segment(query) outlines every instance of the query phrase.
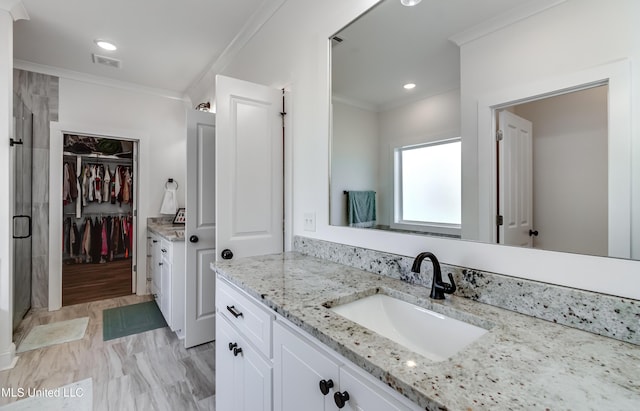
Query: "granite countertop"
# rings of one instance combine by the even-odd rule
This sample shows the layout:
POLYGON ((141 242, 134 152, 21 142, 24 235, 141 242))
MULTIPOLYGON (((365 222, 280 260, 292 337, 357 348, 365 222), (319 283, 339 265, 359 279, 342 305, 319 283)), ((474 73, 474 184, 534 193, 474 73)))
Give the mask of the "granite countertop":
POLYGON ((147 221, 147 229, 164 238, 168 240, 173 242, 178 241, 184 241, 184 236, 185 224, 173 224, 172 219, 160 218, 149 218, 147 221))
POLYGON ((640 346, 604 337, 455 296, 448 296, 443 302, 428 299, 429 289, 324 260, 293 252, 288 253, 219 262, 211 265, 216 272, 333 349, 427 410, 461 410, 602 409, 637 410, 640 403, 640 346), (349 302, 378 291, 491 330, 446 361, 433 362, 330 311, 325 306, 349 302))

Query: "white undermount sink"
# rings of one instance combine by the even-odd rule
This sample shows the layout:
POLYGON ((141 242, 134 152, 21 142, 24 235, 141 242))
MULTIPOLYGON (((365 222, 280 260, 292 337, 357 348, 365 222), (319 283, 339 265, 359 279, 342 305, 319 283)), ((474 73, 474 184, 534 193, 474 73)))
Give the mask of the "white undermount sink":
POLYGON ((487 332, 487 330, 476 326, 426 309, 383 294, 376 294, 355 301, 330 308, 334 312, 434 361, 442 361, 452 356, 487 332))

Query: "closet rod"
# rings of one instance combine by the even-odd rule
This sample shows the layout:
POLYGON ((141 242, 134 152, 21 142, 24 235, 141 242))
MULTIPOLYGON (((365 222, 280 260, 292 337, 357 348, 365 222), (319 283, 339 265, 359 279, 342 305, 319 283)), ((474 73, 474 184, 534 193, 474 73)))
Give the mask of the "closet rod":
MULTIPOLYGON (((94 216, 101 215, 107 215, 128 216, 132 216, 132 212, 83 212, 81 217, 77 217, 81 218, 88 215, 94 216)), ((74 212, 65 212, 64 215, 76 215, 76 213, 74 212)))

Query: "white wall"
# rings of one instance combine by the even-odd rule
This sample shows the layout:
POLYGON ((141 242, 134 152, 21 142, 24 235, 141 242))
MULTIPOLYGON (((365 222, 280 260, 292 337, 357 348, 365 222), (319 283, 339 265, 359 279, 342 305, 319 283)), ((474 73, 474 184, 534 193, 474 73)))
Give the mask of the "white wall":
MULTIPOLYGON (((179 206, 184 207, 186 184, 186 105, 184 101, 151 94, 69 79, 60 77, 59 96, 59 122, 55 128, 67 132, 75 131, 108 136, 125 137, 139 140, 138 187, 137 201, 138 211, 137 259, 138 293, 145 293, 146 263, 146 222, 148 217, 160 216, 159 211, 165 184, 168 178, 173 178, 179 183, 178 198, 179 206)), ((56 307, 56 296, 59 292, 54 285, 50 283, 50 307, 56 307)), ((50 216, 52 230, 56 223, 55 216, 50 216)))
POLYGON ((446 93, 436 95, 396 108, 379 113, 380 141, 380 149, 379 160, 380 164, 379 223, 389 225, 392 219, 393 189, 393 172, 392 151, 394 147, 440 140, 449 138, 460 137, 460 90, 453 90, 446 93))
MULTIPOLYGON (((476 155, 478 148, 478 101, 488 94, 526 84, 537 84, 558 76, 583 70, 622 59, 637 59, 638 51, 634 41, 640 35, 638 25, 638 2, 631 0, 569 0, 557 6, 467 44, 461 46, 461 75, 463 154, 463 192, 468 193, 463 210, 463 221, 477 221, 479 204, 478 181, 483 171, 476 155)), ((478 238, 478 230, 465 233, 465 238, 478 238)), ((637 97, 639 87, 636 83, 634 91, 637 97)), ((465 230, 472 226, 466 225, 465 230)))
POLYGON ((515 113, 533 123, 533 224, 539 235, 534 238, 534 247, 544 249, 604 256, 608 255, 608 184, 607 86, 602 86, 515 106, 515 113))
POLYGON ((378 183, 378 158, 379 138, 377 113, 359 108, 342 102, 334 101, 332 120, 333 127, 331 175, 331 225, 348 225, 347 210, 347 196, 343 191, 360 190, 372 190, 377 192, 377 198, 380 199, 378 183))
MULTIPOLYGON (((527 278, 640 299, 640 262, 517 248, 461 241, 329 226, 328 176, 329 172, 329 52, 328 37, 376 2, 372 0, 345 1, 335 0, 298 0, 286 2, 237 55, 222 74, 276 87, 287 86, 291 91, 292 127, 287 136, 293 139, 293 233, 321 239, 411 256, 427 249, 433 251, 444 262, 527 278), (315 233, 303 231, 303 215, 309 211, 317 211, 317 228, 315 233), (608 272, 607 281, 602 281, 601 272, 608 272)), ((557 71, 574 70, 625 56, 640 59, 640 47, 631 40, 640 37, 640 24, 633 25, 631 20, 640 15, 638 2, 617 0, 615 7, 610 0, 570 0, 564 4, 543 13, 552 15, 547 26, 543 15, 534 16, 534 24, 524 21, 488 36, 502 39, 496 43, 482 41, 483 45, 470 47, 463 57, 462 115, 471 117, 463 120, 462 135, 476 136, 476 95, 501 85, 501 78, 514 85, 518 81, 538 79, 557 71), (517 57, 506 59, 500 47, 510 48, 507 40, 514 38, 514 31, 523 31, 530 41, 541 39, 547 43, 541 47, 519 42, 517 57), (526 67, 522 75, 504 74, 516 65, 526 67), (537 55, 535 59, 519 56, 530 49, 537 55), (502 64, 506 68, 495 73, 495 63, 502 64), (580 10, 589 5, 593 10, 580 10)), ((475 159, 471 164, 464 164, 471 172, 479 170, 475 159)), ((640 103, 639 92, 635 85, 633 103, 640 103)), ((635 78, 640 78, 636 68, 635 78)), ((213 85, 202 84, 207 89, 213 85)))

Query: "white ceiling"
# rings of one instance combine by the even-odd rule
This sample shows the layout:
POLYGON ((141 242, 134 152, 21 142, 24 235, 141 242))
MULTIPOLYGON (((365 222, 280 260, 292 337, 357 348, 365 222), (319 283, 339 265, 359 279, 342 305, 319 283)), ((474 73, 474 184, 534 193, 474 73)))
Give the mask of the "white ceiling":
POLYGON ((18 67, 32 64, 81 73, 166 91, 181 96, 215 63, 225 56, 225 49, 244 34, 250 33, 265 20, 263 15, 283 0, 32 0, 22 0, 31 20, 17 20, 14 25, 14 57, 18 67), (122 66, 118 69, 93 63, 92 53, 121 60, 122 66), (97 39, 107 39, 118 45, 118 50, 110 52, 98 48, 93 42, 97 39))
POLYGON ((477 35, 483 35, 520 19, 525 18, 560 2, 545 0, 425 0, 413 7, 402 6, 398 0, 385 0, 352 24, 336 34, 345 41, 332 47, 332 85, 334 96, 343 101, 373 110, 384 110, 426 97, 460 88, 459 47, 449 38, 472 30, 477 35), (409 82, 417 84, 415 89, 406 92, 402 86, 409 82))

